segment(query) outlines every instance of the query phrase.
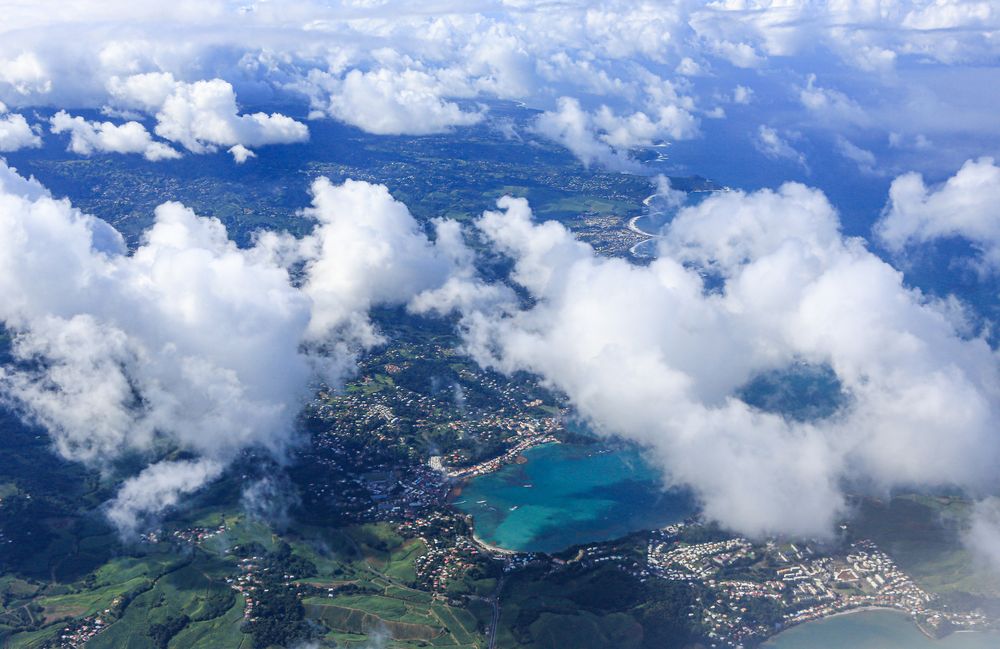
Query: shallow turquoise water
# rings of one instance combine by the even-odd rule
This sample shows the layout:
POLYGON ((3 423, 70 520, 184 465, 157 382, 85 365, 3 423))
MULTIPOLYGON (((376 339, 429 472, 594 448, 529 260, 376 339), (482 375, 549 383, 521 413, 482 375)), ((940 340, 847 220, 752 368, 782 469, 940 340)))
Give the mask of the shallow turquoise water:
POLYGON ((497 472, 472 479, 454 503, 460 510, 472 515, 477 536, 488 542, 512 550, 555 552, 577 544, 614 539, 638 530, 654 528, 684 519, 694 513, 694 505, 690 497, 675 491, 665 493, 658 481, 658 475, 634 449, 607 450, 597 445, 550 444, 531 449, 525 453, 527 464, 506 466, 497 472))
POLYGON ((1000 633, 954 633, 941 640, 932 640, 923 635, 905 615, 893 612, 867 611, 806 623, 792 628, 779 634, 762 646, 768 649, 997 649, 1000 645, 1000 633))

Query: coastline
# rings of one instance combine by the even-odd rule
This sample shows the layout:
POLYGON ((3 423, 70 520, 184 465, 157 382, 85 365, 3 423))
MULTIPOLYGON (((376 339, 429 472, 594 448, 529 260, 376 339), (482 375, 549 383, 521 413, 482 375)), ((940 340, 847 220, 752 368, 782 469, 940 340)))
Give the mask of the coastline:
MULTIPOLYGON (((562 442, 558 439, 550 435, 548 440, 540 440, 521 449, 513 456, 508 453, 470 468, 475 468, 487 464, 492 465, 489 469, 480 473, 475 473, 463 471, 456 475, 452 475, 442 466, 437 468, 444 471, 454 483, 449 492, 447 499, 447 504, 449 508, 460 513, 464 513, 453 504, 455 499, 461 496, 463 489, 473 478, 496 472, 511 463, 521 465, 528 463, 529 459, 524 455, 526 451, 549 444, 557 444, 562 442)), ((483 551, 489 554, 495 559, 505 558, 519 554, 518 551, 503 548, 483 540, 478 534, 475 528, 473 516, 465 513, 469 525, 472 541, 483 551)))
POLYGON ((472 539, 481 549, 493 554, 498 554, 504 557, 512 556, 520 553, 519 552, 503 548, 487 542, 480 538, 473 527, 472 530, 472 539))
POLYGON ((627 222, 627 229, 635 234, 649 238, 658 238, 662 235, 647 232, 638 227, 637 221, 647 215, 645 213, 630 218, 627 222))
POLYGON ((791 626, 798 626, 810 622, 824 620, 866 612, 890 612, 899 614, 907 617, 911 617, 908 613, 897 608, 884 606, 871 605, 867 605, 844 610, 813 620, 798 623, 791 626))
POLYGON ((904 617, 917 628, 920 633, 929 639, 936 642, 954 633, 976 633, 976 629, 957 629, 943 636, 937 636, 927 630, 921 622, 910 612, 891 606, 865 605, 844 610, 817 618, 795 622, 784 627, 776 633, 767 637, 761 645, 766 648, 771 641, 786 631, 812 623, 868 612, 897 614, 904 617))
MULTIPOLYGON (((866 612, 889 612, 899 614, 905 616, 909 619, 912 619, 909 614, 897 608, 873 605, 868 605, 851 608, 816 618, 795 622, 782 627, 778 632, 766 637, 760 647, 768 647, 775 638, 792 629, 804 626, 810 623, 815 623, 833 619, 839 617, 844 617, 866 612)), ((927 634, 924 630, 920 629, 922 633, 927 634)))
POLYGON ((442 465, 440 456, 433 456, 427 464, 432 468, 443 473, 447 478, 457 481, 464 481, 472 478, 497 472, 508 464, 524 464, 528 462, 528 458, 523 455, 526 451, 550 444, 558 444, 562 441, 552 434, 535 435, 521 441, 502 455, 479 463, 475 465, 458 469, 450 469, 442 465))

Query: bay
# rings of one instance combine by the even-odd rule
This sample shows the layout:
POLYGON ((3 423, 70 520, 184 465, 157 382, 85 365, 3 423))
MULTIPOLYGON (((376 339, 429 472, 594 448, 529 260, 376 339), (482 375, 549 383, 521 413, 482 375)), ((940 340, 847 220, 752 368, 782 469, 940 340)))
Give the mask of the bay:
POLYGON ((978 632, 954 633, 939 640, 933 640, 924 635, 905 614, 889 611, 864 611, 810 622, 790 628, 767 641, 761 646, 768 649, 995 649, 1000 646, 1000 632, 978 632))
POLYGON ((477 536, 488 543, 507 549, 520 551, 555 552, 580 544, 615 539, 639 530, 656 528, 682 520, 695 512, 694 502, 686 493, 663 490, 657 471, 648 465, 635 448, 609 449, 599 445, 548 444, 525 451, 526 463, 508 465, 496 472, 472 479, 452 504, 472 516, 477 536))

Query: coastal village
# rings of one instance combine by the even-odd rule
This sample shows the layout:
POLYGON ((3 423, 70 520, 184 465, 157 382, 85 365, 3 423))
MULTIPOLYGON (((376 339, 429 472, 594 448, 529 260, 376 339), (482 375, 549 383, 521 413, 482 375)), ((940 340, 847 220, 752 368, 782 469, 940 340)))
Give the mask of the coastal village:
MULTIPOLYGON (((340 396, 380 429, 394 429, 384 435, 387 440, 399 436, 397 412, 402 408, 417 408, 421 425, 427 426, 450 405, 451 419, 443 423, 451 436, 491 439, 494 455, 469 463, 470 454, 458 450, 431 456, 428 462, 386 472, 361 472, 359 497, 369 504, 358 512, 362 519, 396 521, 402 534, 420 539, 428 549, 415 563, 422 589, 444 596, 454 582, 484 558, 501 561, 505 572, 542 564, 552 571, 612 564, 642 580, 661 579, 697 585, 710 595, 712 603, 691 612, 712 647, 741 647, 754 645, 790 626, 854 610, 873 608, 899 610, 910 616, 926 634, 936 637, 955 629, 985 628, 990 622, 983 614, 935 609, 935 598, 896 566, 890 557, 869 541, 858 540, 842 548, 821 548, 816 543, 771 540, 761 543, 738 537, 695 543, 683 539, 703 524, 692 520, 650 532, 644 561, 638 561, 614 542, 585 546, 573 559, 510 551, 490 545, 472 535, 471 521, 449 508, 449 497, 466 480, 497 471, 508 464, 524 461, 524 452, 537 445, 560 442, 561 419, 528 415, 543 402, 521 398, 508 386, 500 396, 507 403, 502 415, 495 408, 479 413, 457 410, 454 390, 443 397, 408 392, 394 384, 377 389, 340 396)), ((349 450, 352 428, 344 422, 322 441, 329 449, 349 450)), ((381 370, 396 377, 405 369, 406 362, 385 364, 381 370)), ((500 387, 494 378, 470 372, 466 379, 500 387)), ((369 470, 373 463, 355 454, 352 461, 369 470)), ((332 414, 331 407, 320 403, 320 409, 332 414)), ((378 382, 374 379, 361 382, 368 386, 378 382)))
POLYGON ((870 540, 860 540, 849 543, 843 550, 820 552, 807 543, 768 541, 762 544, 739 538, 703 543, 684 543, 680 538, 684 523, 651 533, 647 549, 647 575, 665 579, 699 583, 714 595, 714 603, 701 611, 708 638, 736 648, 762 640, 780 630, 799 623, 861 609, 894 609, 908 614, 929 637, 939 637, 951 630, 986 628, 990 622, 984 615, 970 612, 952 612, 934 608, 935 597, 919 586, 870 540), (748 602, 754 599, 773 602, 774 616, 762 621, 748 613, 748 602), (740 565, 743 570, 726 570, 740 565))
MULTIPOLYGON (((513 388, 484 373, 466 373, 464 378, 506 405, 478 409, 462 401, 463 391, 453 388, 434 394, 417 393, 397 384, 411 361, 380 362, 357 383, 364 388, 337 395, 321 394, 313 405, 313 416, 322 421, 323 430, 314 434, 308 459, 316 464, 316 477, 307 482, 303 498, 327 503, 347 520, 362 524, 381 521, 422 549, 412 559, 416 579, 411 586, 431 594, 435 600, 455 605, 477 598, 502 608, 503 596, 469 592, 461 587, 469 573, 493 565, 507 576, 530 567, 552 573, 615 568, 642 582, 658 580, 685 584, 699 594, 687 616, 709 647, 750 647, 793 625, 858 610, 889 609, 904 612, 931 638, 957 630, 990 628, 991 620, 976 611, 955 611, 939 606, 935 595, 922 588, 873 542, 857 538, 832 544, 775 539, 759 541, 728 535, 694 518, 615 541, 588 544, 553 555, 505 550, 481 540, 472 531, 473 520, 450 505, 465 482, 526 460, 524 453, 535 446, 563 441, 565 432, 560 415, 544 416, 545 403, 523 386, 513 388), (421 458, 414 432, 437 427, 456 439, 476 440, 476 444, 421 458), (415 419, 420 424, 412 429, 406 424, 415 419)), ((261 598, 267 598, 269 585, 290 589, 299 597, 337 597, 343 586, 317 587, 290 574, 270 574, 260 555, 240 557, 227 583, 241 597, 244 623, 253 624, 261 598)), ((216 527, 190 527, 146 534, 142 541, 206 547, 229 531, 225 522, 216 527)), ((66 626, 58 646, 67 649, 80 647, 107 628, 115 613, 112 609, 66 626)))

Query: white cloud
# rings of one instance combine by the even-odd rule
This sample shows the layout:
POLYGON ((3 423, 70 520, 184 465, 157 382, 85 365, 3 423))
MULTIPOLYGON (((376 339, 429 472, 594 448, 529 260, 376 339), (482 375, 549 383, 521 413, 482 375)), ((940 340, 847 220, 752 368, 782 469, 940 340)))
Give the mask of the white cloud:
POLYGON ((1000 270, 1000 169, 991 158, 985 157, 967 162, 939 188, 929 189, 920 174, 910 173, 896 178, 891 185, 888 205, 882 219, 875 225, 875 234, 891 250, 901 253, 907 246, 950 237, 963 237, 979 249, 985 266, 993 270, 1000 270))
POLYGON ((174 92, 178 84, 173 75, 165 72, 153 72, 131 75, 123 78, 115 76, 108 81, 108 90, 114 101, 131 108, 136 108, 154 114, 174 92))
MULTIPOLYGON (((519 260, 518 281, 544 299, 533 309, 492 322, 490 308, 511 308, 508 291, 477 281, 454 225, 441 224, 433 245, 385 190, 366 185, 315 186, 317 230, 301 240, 269 233, 247 252, 232 249, 222 227, 168 204, 137 254, 123 255, 117 233, 1 167, 6 226, 0 251, 16 261, 0 280, 3 319, 17 330, 20 354, 51 360, 52 372, 43 376, 8 369, 3 380, 52 430, 69 457, 96 457, 106 449, 193 444, 201 459, 170 477, 152 469, 145 479, 179 496, 226 461, 228 445, 208 450, 158 421, 196 398, 177 385, 208 383, 229 393, 201 393, 228 417, 230 402, 285 405, 292 380, 275 387, 229 357, 253 360, 261 344, 238 355, 224 341, 205 356, 187 331, 205 311, 227 324, 242 308, 259 321, 286 362, 305 363, 298 346, 331 335, 336 371, 345 371, 354 350, 379 339, 366 310, 381 300, 395 300, 418 312, 466 310, 470 344, 506 367, 529 366, 568 390, 611 430, 643 430, 675 480, 695 485, 716 517, 748 530, 788 528, 785 512, 805 510, 799 530, 822 528, 839 508, 841 480, 867 476, 887 484, 951 481, 961 464, 971 485, 983 474, 966 449, 979 443, 989 461, 993 442, 980 440, 983 418, 995 418, 994 369, 986 360, 991 352, 979 341, 955 342, 952 309, 902 289, 897 273, 839 234, 829 206, 814 193, 791 185, 775 193, 721 195, 682 215, 671 230, 664 257, 645 270, 600 260, 554 225, 533 225, 509 203, 510 218, 487 217, 481 225, 519 260), (751 373, 801 357, 831 364, 855 398, 841 430, 832 421, 809 426, 754 411, 731 395, 751 373), (274 282, 272 297, 287 299, 287 312, 269 318, 255 298, 237 299, 257 273, 274 282), (724 276, 723 290, 710 294, 682 261, 724 276), (140 263, 149 256, 196 270, 172 279, 140 263), (943 402, 955 409, 955 439, 939 446, 943 402), (288 286, 284 265, 295 259, 311 270, 303 287, 288 286), (84 375, 105 398, 89 404, 71 386, 84 375), (606 313, 608 303, 648 317, 649 325, 606 313), (123 405, 138 389, 153 406, 148 414, 123 405), (169 309, 170 333, 139 316, 169 309), (63 253, 22 260, 25 244, 63 253), (619 382, 607 387, 593 375, 604 371, 619 382), (553 338, 547 327, 573 335, 568 340, 553 338), (210 366, 182 360, 206 356, 210 366)), ((436 133, 484 119, 482 112, 459 104, 501 97, 545 108, 534 129, 574 151, 585 163, 635 171, 629 148, 698 135, 697 115, 723 117, 701 101, 745 100, 749 78, 759 93, 750 108, 731 111, 735 120, 755 109, 770 111, 752 137, 764 155, 805 165, 810 131, 851 128, 834 146, 865 171, 891 154, 854 145, 885 139, 891 129, 904 150, 924 146, 921 161, 954 149, 964 159, 996 146, 997 13, 988 2, 787 3, 764 0, 699 3, 446 3, 429 12, 425 3, 260 2, 242 7, 220 0, 143 3, 105 2, 22 3, 5 9, 0 35, 0 98, 9 103, 138 111, 156 117, 155 135, 196 153, 227 149, 239 164, 260 145, 305 141, 307 126, 281 113, 241 113, 235 97, 260 101, 304 93, 314 109, 375 133, 436 133)), ((897 179, 882 228, 890 246, 902 247, 941 236, 966 236, 995 264, 993 164, 979 161, 936 190, 914 175, 897 179)), ((127 124, 79 121, 66 115, 72 148, 147 152, 152 136, 127 124)), ((132 497, 123 492, 121 510, 140 515, 132 497)), ((256 433, 237 433, 231 447, 258 440, 256 433)))
POLYGON ((969 526, 965 533, 964 540, 967 546, 996 573, 1000 573, 1000 498, 990 497, 975 503, 969 526))
POLYGON ((131 121, 118 125, 111 122, 103 122, 89 121, 79 116, 74 117, 63 111, 59 111, 50 120, 52 132, 56 134, 71 133, 69 150, 80 155, 89 156, 96 152, 131 153, 141 154, 148 160, 153 161, 181 158, 180 153, 164 143, 155 141, 143 125, 135 121, 131 121))
POLYGON ((864 124, 869 121, 863 108, 841 91, 821 87, 816 84, 816 74, 809 74, 806 86, 801 89, 799 95, 801 103, 808 109, 826 120, 835 120, 843 123, 864 124))
POLYGON ((685 76, 698 76, 704 74, 704 69, 700 64, 689 57, 683 57, 674 70, 679 74, 685 76))
POLYGON ((835 145, 838 152, 847 159, 855 163, 862 172, 869 175, 878 175, 877 162, 875 155, 870 151, 854 144, 845 137, 838 135, 835 141, 835 145))
POLYGON ((752 89, 746 86, 738 85, 733 89, 733 103, 745 105, 751 103, 754 94, 752 89))
POLYGON ((471 257, 464 252, 464 244, 449 230, 439 243, 431 243, 404 204, 393 199, 385 186, 353 181, 336 186, 321 178, 312 185, 313 206, 304 210, 304 215, 317 221, 318 225, 312 234, 299 242, 300 254, 307 261, 305 269, 306 280, 301 289, 313 305, 308 331, 309 337, 322 340, 334 333, 370 346, 382 339, 365 315, 372 304, 389 303, 404 304, 421 296, 425 292, 439 288, 462 267, 471 263, 471 257))
POLYGON ((762 64, 763 60, 751 44, 745 43, 735 43, 727 41, 719 41, 711 44, 710 48, 717 55, 739 68, 755 68, 762 64))
POLYGON ((255 153, 241 144, 237 144, 227 150, 233 157, 236 164, 244 164, 249 159, 258 157, 255 153))
POLYGON ((212 153, 220 146, 229 148, 239 145, 246 152, 252 147, 274 144, 303 142, 309 138, 308 128, 304 124, 279 113, 267 113, 240 114, 232 85, 221 79, 206 80, 189 83, 175 80, 169 73, 138 74, 124 79, 113 78, 108 86, 117 104, 126 108, 138 109, 155 114, 157 122, 155 129, 156 134, 195 153, 212 153))
POLYGON ((754 0, 750 2, 737 1, 714 2, 693 12, 692 22, 698 32, 707 38, 749 41, 771 56, 791 56, 821 45, 846 62, 863 70, 884 72, 891 69, 899 56, 915 56, 946 63, 959 60, 986 61, 996 52, 996 45, 990 34, 997 26, 1000 17, 988 2, 950 2, 893 0, 879 3, 818 3, 754 0))
POLYGON ((987 28, 994 26, 1000 17, 994 4, 986 1, 956 2, 946 2, 926 3, 912 7, 905 15, 902 21, 904 26, 923 31, 952 29, 973 26, 987 28))
POLYGON ((155 513, 214 477, 244 448, 260 448, 279 457, 292 441, 292 423, 316 373, 335 385, 350 370, 356 352, 380 339, 367 317, 367 309, 377 304, 406 304, 424 291, 440 289, 465 254, 450 240, 441 249, 427 240, 404 206, 392 200, 385 188, 350 182, 337 188, 324 179, 315 182, 313 206, 304 215, 318 222, 313 233, 301 239, 271 233, 252 248, 238 249, 219 220, 199 217, 179 203, 166 203, 156 208, 155 221, 134 253, 127 254, 121 236, 105 222, 75 210, 67 201, 53 200, 37 182, 25 180, 0 162, 0 320, 13 336, 14 364, 0 368, 0 395, 49 431, 61 456, 106 469, 125 453, 137 453, 153 461, 174 448, 195 455, 193 462, 158 462, 126 482, 109 509, 111 519, 126 532, 141 523, 143 512, 155 513), (284 263, 305 261, 305 284, 295 286, 284 263), (322 358, 304 353, 303 348, 323 347, 322 358))
POLYGON ((163 461, 152 464, 133 477, 126 480, 113 500, 108 504, 108 519, 126 536, 132 536, 139 532, 147 517, 151 514, 176 506, 183 496, 193 493, 209 482, 219 477, 225 468, 221 463, 211 460, 202 459, 193 461, 163 461))
POLYGON ((266 114, 262 112, 240 115, 236 103, 236 97, 231 84, 220 79, 200 81, 189 84, 179 84, 158 110, 156 132, 166 139, 178 142, 195 153, 214 150, 215 145, 232 146, 239 144, 250 147, 272 144, 301 142, 308 139, 308 130, 305 125, 279 113, 266 114))
POLYGON ((481 111, 463 111, 456 103, 442 99, 443 90, 440 83, 429 74, 415 70, 396 71, 387 69, 372 72, 351 71, 333 89, 327 109, 332 116, 371 133, 382 134, 424 134, 446 132, 454 127, 474 124, 484 119, 481 111))
POLYGON ((651 116, 645 112, 637 111, 629 115, 618 115, 610 107, 602 106, 592 114, 585 111, 577 100, 569 97, 563 97, 558 100, 556 110, 543 113, 535 120, 534 131, 563 145, 576 155, 587 166, 597 163, 612 169, 623 170, 635 170, 640 166, 629 158, 628 151, 633 148, 652 145, 668 139, 689 139, 698 135, 698 122, 686 109, 672 103, 660 106, 651 116))
POLYGON ((611 169, 624 170, 634 170, 639 166, 627 156, 627 152, 616 151, 609 144, 598 139, 591 117, 580 105, 576 98, 563 97, 558 100, 557 111, 547 111, 538 117, 534 125, 534 131, 560 144, 570 150, 586 166, 601 164, 611 169))
POLYGON ((6 106, 0 101, 0 153, 17 151, 24 148, 37 148, 41 146, 42 140, 29 125, 23 115, 8 112, 6 106))
POLYGON ((7 165, 5 161, 0 161, 0 195, 12 195, 26 200, 33 201, 50 196, 49 191, 33 177, 26 179, 17 173, 17 169, 7 165))
POLYGON ((51 90, 52 84, 41 62, 33 52, 23 52, 11 59, 0 58, 0 84, 8 84, 18 95, 45 94, 51 90))
POLYGON ((797 150, 774 129, 765 125, 760 125, 754 140, 755 147, 768 158, 775 159, 786 159, 796 162, 808 171, 809 167, 803 154, 797 150))
MULTIPOLYGON (((651 107, 644 86, 648 75, 664 76, 680 85, 693 103, 673 103, 673 110, 722 118, 722 112, 697 106, 756 75, 769 86, 767 107, 789 111, 787 124, 805 135, 846 123, 865 129, 927 134, 968 156, 981 154, 964 139, 941 138, 939 133, 968 135, 983 130, 1000 139, 993 113, 996 74, 998 13, 973 3, 853 3, 722 2, 657 5, 611 1, 594 4, 537 3, 518 6, 497 0, 473 4, 445 2, 429 10, 418 2, 373 4, 274 1, 241 7, 221 0, 173 3, 162 7, 135 6, 116 0, 95 9, 91 3, 63 2, 57 12, 26 4, 6 12, 0 32, 0 67, 11 81, 0 83, 0 98, 16 106, 41 103, 56 107, 100 108, 124 81, 136 76, 144 84, 146 111, 155 115, 180 82, 223 80, 236 86, 241 98, 266 101, 304 92, 314 110, 376 133, 434 133, 476 122, 484 111, 455 100, 483 103, 496 97, 524 102, 533 108, 550 108, 557 97, 575 97, 589 114, 606 105, 623 119, 642 112, 654 123, 662 122, 661 106, 651 107), (822 79, 836 80, 837 90, 799 82, 800 69, 814 70, 822 79)), ((231 120, 184 119, 179 108, 166 120, 188 135, 172 134, 186 147, 255 148, 246 138, 217 134, 249 129, 257 116, 240 115, 241 128, 232 128, 231 120), (212 133, 192 134, 196 123, 213 123, 212 133)), ((287 142, 289 137, 270 114, 268 141, 287 142)), ((931 153, 943 159, 949 154, 940 143, 931 153)), ((181 106, 197 103, 189 96, 180 99, 181 106)), ((876 141, 878 133, 865 133, 866 141, 876 141)))
POLYGON ((535 224, 524 199, 501 199, 502 211, 486 213, 478 224, 486 238, 516 261, 511 278, 531 295, 533 307, 498 314, 474 309, 462 320, 468 349, 481 363, 508 372, 529 370, 568 395, 577 409, 601 431, 639 441, 662 467, 668 483, 693 488, 708 516, 744 533, 828 534, 844 509, 843 489, 955 484, 983 490, 995 482, 993 468, 1000 452, 992 425, 1000 409, 1000 375, 986 342, 961 338, 937 306, 903 286, 900 274, 852 240, 841 237, 836 213, 820 192, 793 183, 774 191, 717 193, 697 206, 682 209, 664 233, 661 256, 646 268, 599 256, 555 222, 535 224), (824 420, 800 422, 754 409, 739 399, 739 388, 757 374, 803 361, 831 366, 849 398, 841 411, 824 420), (708 293, 700 273, 718 275, 722 288, 708 293))

